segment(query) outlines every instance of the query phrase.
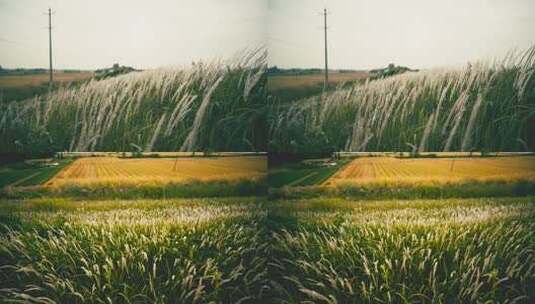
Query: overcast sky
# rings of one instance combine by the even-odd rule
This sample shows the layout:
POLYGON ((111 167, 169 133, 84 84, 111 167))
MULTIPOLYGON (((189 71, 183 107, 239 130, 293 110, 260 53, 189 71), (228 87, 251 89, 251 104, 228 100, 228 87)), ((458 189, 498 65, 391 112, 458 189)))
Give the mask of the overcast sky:
POLYGON ((55 68, 71 68, 92 69, 110 66, 115 62, 139 68, 148 68, 173 65, 191 64, 192 60, 220 58, 227 58, 246 48, 265 44, 267 4, 266 0, 159 0, 145 1, 123 0, 0 0, 0 65, 11 68, 16 67, 48 67, 48 17, 44 14, 49 6, 56 12, 53 16, 53 43, 55 68))
POLYGON ((109 66, 115 62, 140 68, 187 64, 200 59, 227 58, 248 47, 255 47, 263 44, 269 47, 269 64, 284 67, 323 67, 323 19, 320 14, 324 6, 329 9, 329 67, 365 69, 385 66, 391 62, 416 68, 464 64, 468 61, 502 56, 513 48, 524 49, 535 43, 535 0, 282 0, 155 0, 151 1, 119 0, 0 0, 0 65, 7 67, 48 67, 47 8, 52 7, 55 12, 53 20, 54 67, 92 69, 109 66))
POLYGON ((269 55, 270 65, 277 65, 281 67, 323 67, 323 18, 320 14, 325 6, 329 11, 328 19, 329 51, 330 68, 355 68, 359 69, 381 67, 391 62, 416 68, 425 68, 438 66, 461 65, 473 60, 500 57, 513 48, 523 49, 535 44, 535 0, 343 0, 269 0, 268 25, 269 55))

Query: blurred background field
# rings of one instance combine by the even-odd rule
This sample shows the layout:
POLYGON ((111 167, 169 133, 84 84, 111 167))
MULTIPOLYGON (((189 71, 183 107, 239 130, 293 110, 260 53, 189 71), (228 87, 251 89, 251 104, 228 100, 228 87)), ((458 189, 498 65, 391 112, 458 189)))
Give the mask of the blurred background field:
MULTIPOLYGON (((267 82, 269 94, 279 102, 289 102, 319 94, 323 92, 324 88, 324 73, 320 70, 284 70, 269 68, 267 75, 267 82)), ((365 81, 370 76, 368 71, 329 71, 329 80, 330 86, 326 89, 335 90, 338 85, 344 86, 365 81)))
MULTIPOLYGON (((20 72, 2 73, 0 69, 0 104, 5 102, 18 101, 34 97, 38 95, 46 94, 50 88, 49 81, 49 74, 44 70, 40 71, 22 70, 20 72)), ((89 80, 94 76, 94 72, 90 71, 64 70, 57 70, 53 72, 53 76, 56 83, 54 87, 71 83, 76 84, 89 80)))
MULTIPOLYGON (((45 84, 48 86, 49 75, 45 70, 41 73, 33 73, 11 74, 0 74, 0 88, 3 90, 10 88, 19 88, 39 86, 45 84)), ((94 72, 90 71, 65 71, 57 70, 59 71, 54 71, 53 76, 54 80, 61 83, 66 82, 70 82, 89 79, 94 76, 94 72)))

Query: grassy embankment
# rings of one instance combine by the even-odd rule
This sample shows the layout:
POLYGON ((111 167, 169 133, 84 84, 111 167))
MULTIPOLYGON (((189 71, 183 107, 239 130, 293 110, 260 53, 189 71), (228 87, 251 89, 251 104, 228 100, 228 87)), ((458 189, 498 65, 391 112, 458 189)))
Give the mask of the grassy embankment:
POLYGON ((459 68, 433 69, 407 73, 341 88, 289 103, 280 102, 272 107, 269 114, 270 130, 270 151, 280 152, 389 151, 406 151, 415 153, 429 151, 526 151, 535 149, 535 138, 529 131, 535 124, 535 46, 522 52, 492 63, 483 62, 459 68))
POLYGON ((50 93, 16 103, 0 104, 0 153, 19 153, 27 155, 60 151, 145 151, 266 151, 265 70, 266 52, 262 48, 242 55, 231 60, 196 64, 191 66, 149 70, 127 74, 101 80, 92 80, 77 86, 61 88, 50 93))

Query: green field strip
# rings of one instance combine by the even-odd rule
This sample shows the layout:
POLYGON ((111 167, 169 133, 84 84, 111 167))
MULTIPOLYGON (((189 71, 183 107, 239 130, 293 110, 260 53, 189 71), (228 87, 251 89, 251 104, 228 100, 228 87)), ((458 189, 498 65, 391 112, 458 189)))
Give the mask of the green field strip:
POLYGON ((286 186, 304 186, 319 185, 324 183, 333 175, 350 162, 351 161, 340 161, 336 166, 328 167, 304 168, 296 168, 293 166, 283 169, 277 169, 273 172, 270 172, 270 186, 276 188, 286 186))
POLYGON ((8 186, 14 187, 17 186, 27 186, 40 185, 45 183, 52 178, 73 161, 71 160, 60 160, 58 166, 52 167, 30 168, 19 169, 20 164, 16 164, 6 168, 3 170, 0 179, 0 188, 8 186))
POLYGON ((34 177, 39 174, 40 174, 39 172, 35 172, 35 173, 29 175, 21 179, 16 180, 15 182, 8 185, 8 187, 11 187, 19 185, 34 177))
POLYGON ((40 174, 22 184, 22 186, 39 185, 44 184, 50 180, 55 176, 62 170, 69 165, 73 161, 67 160, 69 161, 64 161, 59 164, 58 166, 54 167, 43 168, 43 169, 40 173, 40 174))
POLYGON ((300 184, 304 181, 310 177, 311 177, 318 174, 318 172, 312 172, 308 174, 288 184, 287 186, 295 186, 300 184))

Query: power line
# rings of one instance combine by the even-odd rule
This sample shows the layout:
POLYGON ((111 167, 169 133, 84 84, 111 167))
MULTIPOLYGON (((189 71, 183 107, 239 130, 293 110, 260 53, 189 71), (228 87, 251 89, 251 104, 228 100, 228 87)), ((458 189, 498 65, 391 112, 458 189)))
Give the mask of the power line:
POLYGON ((14 44, 19 44, 18 42, 6 39, 0 37, 0 42, 2 42, 14 44))
POLYGON ((291 41, 271 36, 267 36, 266 39, 269 41, 267 42, 278 43, 276 44, 287 46, 285 47, 301 48, 301 49, 305 47, 303 44, 297 44, 291 41))

